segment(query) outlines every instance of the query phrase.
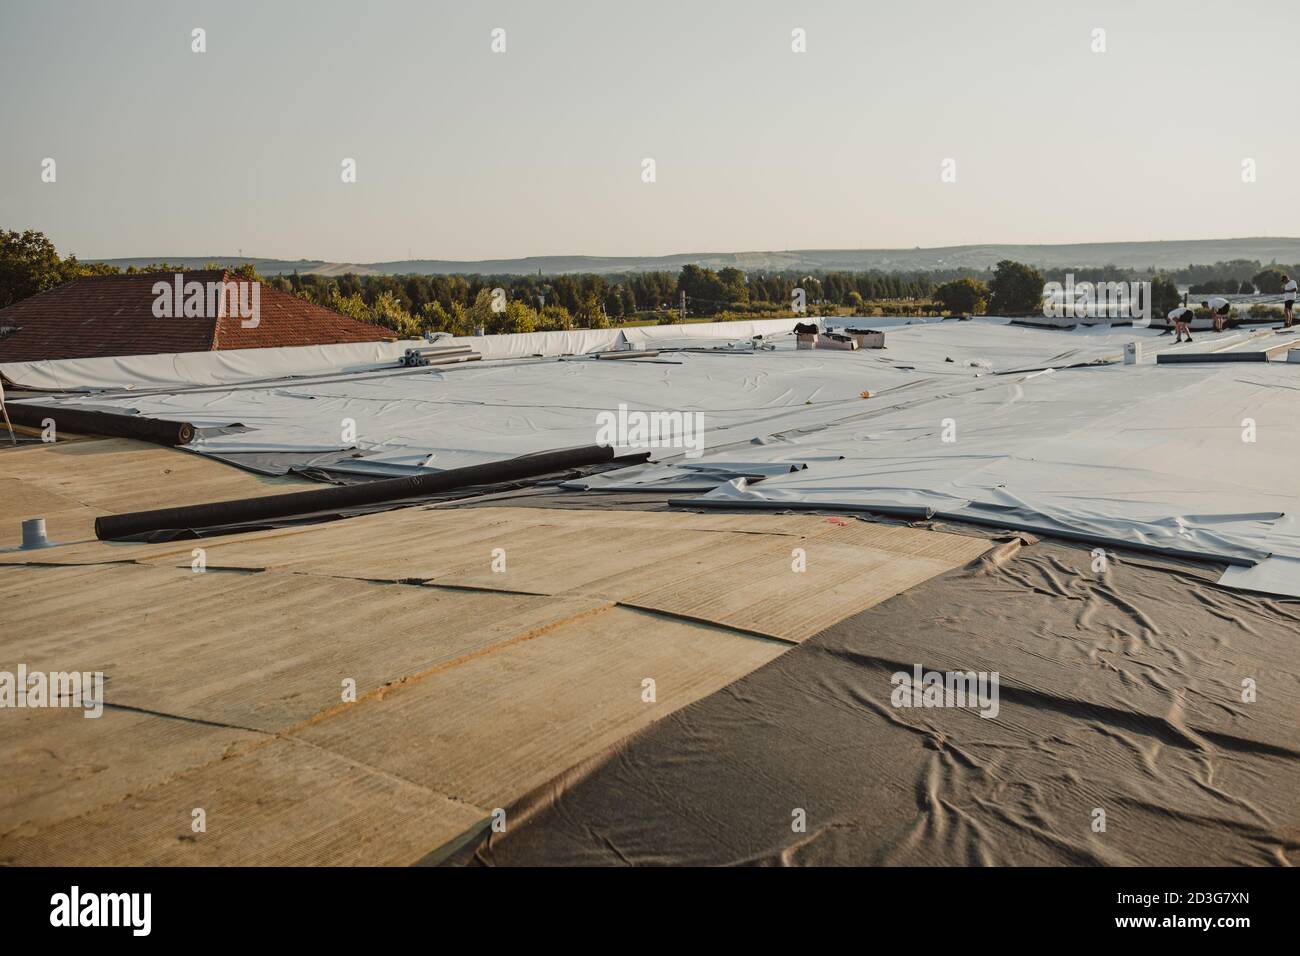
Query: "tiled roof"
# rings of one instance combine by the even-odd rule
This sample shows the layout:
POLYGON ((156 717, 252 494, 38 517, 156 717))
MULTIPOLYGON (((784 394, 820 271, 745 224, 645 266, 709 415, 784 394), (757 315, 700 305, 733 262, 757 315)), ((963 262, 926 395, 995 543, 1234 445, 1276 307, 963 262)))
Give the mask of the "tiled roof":
MULTIPOLYGON (((83 277, 0 310, 0 362, 13 362, 123 355, 330 344, 393 340, 399 337, 394 332, 295 297, 264 284, 260 287, 260 323, 254 328, 244 328, 240 318, 231 308, 218 318, 173 317, 160 319, 153 314, 155 282, 172 280, 173 273, 141 274, 83 277)), ((185 282, 241 281, 240 275, 218 271, 184 272, 185 282)))

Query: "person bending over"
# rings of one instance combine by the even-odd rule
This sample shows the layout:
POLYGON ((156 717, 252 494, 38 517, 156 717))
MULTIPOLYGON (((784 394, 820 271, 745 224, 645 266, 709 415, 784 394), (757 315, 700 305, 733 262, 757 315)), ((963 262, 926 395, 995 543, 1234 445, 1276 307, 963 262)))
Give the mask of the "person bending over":
POLYGON ((1220 296, 1216 296, 1200 304, 1211 311, 1215 333, 1224 331, 1224 324, 1231 311, 1231 305, 1227 299, 1220 296))

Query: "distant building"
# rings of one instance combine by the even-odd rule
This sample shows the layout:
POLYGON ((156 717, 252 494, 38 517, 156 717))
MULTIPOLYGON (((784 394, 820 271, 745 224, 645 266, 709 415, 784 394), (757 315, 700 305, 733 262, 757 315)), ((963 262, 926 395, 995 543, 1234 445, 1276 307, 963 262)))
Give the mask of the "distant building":
POLYGON ((183 301, 175 308, 159 308, 159 282, 174 287, 175 273, 146 273, 83 277, 0 310, 0 363, 127 355, 333 344, 396 340, 398 333, 298 298, 264 284, 257 289, 257 316, 245 319, 249 306, 248 280, 233 272, 196 271, 183 273, 183 283, 199 283, 205 290, 211 285, 246 283, 242 312, 237 294, 206 299, 201 314, 186 316, 183 301))

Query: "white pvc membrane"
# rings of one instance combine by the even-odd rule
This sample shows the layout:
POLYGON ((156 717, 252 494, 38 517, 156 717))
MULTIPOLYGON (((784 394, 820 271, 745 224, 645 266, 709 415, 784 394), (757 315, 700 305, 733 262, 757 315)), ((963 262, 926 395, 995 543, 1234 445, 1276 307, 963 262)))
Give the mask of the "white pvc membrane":
MULTIPOLYGON (((486 358, 473 364, 406 369, 395 364, 407 342, 369 364, 348 352, 334 368, 321 366, 321 350, 278 349, 269 364, 231 357, 193 376, 199 388, 159 384, 171 373, 141 368, 147 358, 178 368, 176 355, 93 361, 93 386, 110 390, 58 398, 75 404, 191 422, 201 429, 191 451, 225 457, 273 453, 288 464, 311 462, 382 475, 451 468, 597 441, 600 417, 619 410, 697 412, 702 415, 704 455, 687 458, 682 448, 653 448, 652 463, 575 481, 575 487, 696 491, 699 503, 771 508, 921 508, 952 519, 1097 538, 1099 544, 1146 546, 1235 561, 1224 584, 1300 596, 1300 483, 1300 364, 1283 361, 1184 365, 1120 364, 1124 343, 1139 339, 1147 351, 1258 350, 1288 341, 1270 330, 1200 335, 1188 346, 1148 329, 1096 327, 1068 332, 1010 326, 1002 320, 928 322, 858 321, 887 331, 885 350, 796 350, 790 320, 586 333, 549 333, 456 340, 477 347, 486 358), (609 361, 587 353, 627 347, 697 349, 609 361), (311 352, 306 368, 289 377, 294 351, 311 352), (753 334, 765 334, 776 351, 748 349, 753 334)), ((0 368, 11 381, 57 378, 69 388, 70 363, 41 363, 45 369, 0 368)))
MULTIPOLYGON (((407 349, 429 344, 421 340, 402 341, 104 357, 0 364, 0 375, 17 386, 40 390, 132 389, 242 383, 251 381, 365 370, 398 361, 407 349)), ((583 354, 619 349, 653 349, 665 345, 728 340, 765 333, 789 332, 796 320, 784 319, 652 327, 446 338, 439 345, 469 345, 485 360, 583 354)))

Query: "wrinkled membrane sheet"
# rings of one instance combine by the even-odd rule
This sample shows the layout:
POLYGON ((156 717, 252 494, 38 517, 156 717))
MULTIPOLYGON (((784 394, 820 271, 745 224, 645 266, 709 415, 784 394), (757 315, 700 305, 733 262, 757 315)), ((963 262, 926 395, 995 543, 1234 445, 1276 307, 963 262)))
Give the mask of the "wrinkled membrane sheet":
POLYGON ((943 574, 826 630, 726 688, 686 707, 507 809, 509 828, 479 844, 471 859, 489 865, 1282 865, 1300 863, 1300 669, 1296 652, 1300 602, 1244 594, 1215 584, 1216 570, 1167 558, 1124 557, 1097 573, 1087 548, 1041 542, 1009 555, 1011 544, 971 567, 943 574), (998 713, 986 719, 975 709, 894 707, 891 674, 925 669, 999 672, 998 713), (1242 700, 1247 679, 1257 688, 1253 703, 1242 700), (802 833, 791 826, 799 809, 807 821, 802 833))
MULTIPOLYGON (((300 378, 285 377, 178 389, 142 388, 107 390, 62 398, 78 406, 192 422, 201 432, 189 449, 212 455, 296 453, 318 465, 315 456, 328 452, 361 456, 372 466, 442 469, 502 459, 529 452, 593 443, 598 433, 598 414, 615 411, 621 403, 633 410, 697 411, 705 416, 705 436, 710 448, 725 440, 742 443, 792 424, 818 424, 835 406, 859 402, 868 382, 914 387, 915 373, 896 370, 887 353, 795 352, 792 336, 786 334, 782 351, 678 352, 609 362, 582 355, 530 358, 408 369, 393 363, 300 378), (344 439, 343 422, 356 422, 356 439, 344 439)), ((702 347, 733 342, 699 335, 684 340, 682 327, 662 327, 654 340, 702 347)), ((950 364, 936 370, 945 380, 965 381, 977 370, 950 364)), ((512 340, 571 333, 539 333, 529 336, 486 337, 512 340)), ((161 362, 168 356, 133 357, 161 362)), ((512 353, 515 347, 497 346, 493 349, 512 353)))
MULTIPOLYGON (((180 388, 118 388, 56 399, 87 407, 191 422, 202 431, 191 450, 212 454, 353 452, 373 464, 439 469, 486 462, 538 450, 593 443, 598 429, 597 416, 625 404, 632 410, 692 411, 703 414, 707 454, 770 440, 784 444, 797 440, 785 436, 864 412, 863 391, 885 399, 869 407, 879 409, 977 385, 994 367, 1093 358, 1120 351, 1123 333, 1046 333, 999 324, 949 322, 896 328, 889 349, 851 352, 795 350, 792 335, 777 336, 778 351, 691 351, 606 362, 580 354, 408 369, 395 364, 347 365, 328 375, 311 363, 312 374, 180 388), (342 421, 356 421, 357 439, 344 441, 342 421)), ((654 333, 654 341, 704 347, 734 342, 705 336, 683 339, 683 326, 634 331, 654 333)), ((91 362, 180 362, 190 356, 141 356, 91 362)), ((539 333, 485 338, 513 340, 578 333, 539 333)), ((489 350, 513 354, 520 346, 505 344, 489 350)), ((284 369, 287 357, 256 369, 284 369)))
POLYGON ((50 391, 73 390, 174 388, 191 386, 232 385, 283 378, 363 371, 398 362, 408 349, 431 346, 469 346, 485 361, 542 356, 571 355, 630 348, 644 350, 667 346, 727 341, 756 335, 789 333, 797 319, 782 319, 594 330, 583 330, 443 338, 431 343, 423 339, 326 345, 114 356, 24 362, 0 363, 0 376, 22 388, 50 391))
POLYGON ((766 329, 776 351, 738 350, 722 333, 758 333, 766 324, 661 327, 620 332, 554 333, 495 337, 491 350, 521 358, 417 369, 374 367, 322 376, 172 390, 112 391, 68 397, 64 401, 195 423, 200 437, 189 449, 274 473, 310 466, 321 472, 378 477, 435 471, 597 441, 600 418, 618 410, 699 412, 703 454, 689 458, 682 448, 653 448, 650 464, 573 483, 570 487, 619 492, 695 492, 700 506, 784 508, 922 509, 938 516, 1221 559, 1234 564, 1224 582, 1264 592, 1300 595, 1300 537, 1288 522, 1300 492, 1294 477, 1300 461, 1300 365, 1285 362, 1182 365, 1118 365, 1125 342, 1140 340, 1148 352, 1262 347, 1282 338, 1267 330, 1201 337, 1183 346, 1151 329, 1100 326, 1070 331, 1025 328, 997 320, 902 323, 867 320, 886 329, 885 350, 797 350, 792 335, 766 329), (603 347, 610 334, 646 333, 640 344, 691 344, 705 348, 609 362, 582 355, 527 358, 529 349, 603 347))

